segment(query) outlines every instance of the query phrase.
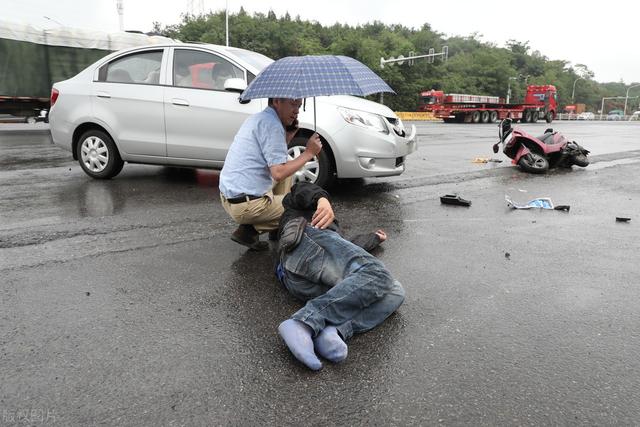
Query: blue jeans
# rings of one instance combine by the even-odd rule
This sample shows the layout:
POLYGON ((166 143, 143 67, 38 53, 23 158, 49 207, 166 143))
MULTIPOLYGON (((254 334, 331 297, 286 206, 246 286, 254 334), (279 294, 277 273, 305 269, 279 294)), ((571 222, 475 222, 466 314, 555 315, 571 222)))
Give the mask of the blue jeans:
POLYGON ((302 321, 313 329, 314 337, 328 325, 335 326, 345 341, 354 334, 368 331, 381 323, 403 303, 405 293, 400 283, 394 279, 382 263, 363 249, 341 237, 338 233, 328 230, 322 230, 307 226, 300 244, 292 251, 284 255, 281 261, 285 271, 283 282, 288 291, 297 298, 306 302, 305 306, 293 315, 292 319, 302 321))

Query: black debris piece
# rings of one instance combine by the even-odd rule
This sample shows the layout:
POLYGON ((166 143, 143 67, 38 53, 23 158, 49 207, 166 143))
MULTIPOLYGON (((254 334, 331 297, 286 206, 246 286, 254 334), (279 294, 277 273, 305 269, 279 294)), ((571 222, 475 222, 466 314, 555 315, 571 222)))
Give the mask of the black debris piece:
POLYGON ((455 194, 446 194, 448 195, 441 196, 440 199, 442 204, 456 205, 461 206, 467 206, 467 207, 471 206, 471 201, 463 199, 459 195, 455 194))

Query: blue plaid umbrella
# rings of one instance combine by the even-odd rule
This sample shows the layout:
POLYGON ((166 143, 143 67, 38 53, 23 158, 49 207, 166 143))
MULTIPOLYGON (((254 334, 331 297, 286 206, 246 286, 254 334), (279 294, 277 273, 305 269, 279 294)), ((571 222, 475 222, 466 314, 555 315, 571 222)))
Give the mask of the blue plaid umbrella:
POLYGON ((240 97, 243 101, 258 98, 287 98, 296 99, 319 96, 338 95, 352 95, 365 96, 375 93, 386 92, 395 93, 385 82, 370 69, 360 62, 350 57, 342 56, 323 55, 315 56, 285 57, 270 64, 252 81, 240 97))

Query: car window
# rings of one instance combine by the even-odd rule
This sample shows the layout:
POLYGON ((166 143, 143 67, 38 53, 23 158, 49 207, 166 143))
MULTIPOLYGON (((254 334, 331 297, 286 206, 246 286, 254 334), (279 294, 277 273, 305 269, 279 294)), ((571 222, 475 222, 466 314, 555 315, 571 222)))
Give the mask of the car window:
POLYGON ((100 70, 98 80, 106 82, 121 83, 152 84, 159 84, 160 69, 163 52, 161 49, 156 51, 148 51, 136 53, 119 58, 103 66, 100 70))
POLYGON ((234 78, 245 78, 243 70, 222 57, 206 52, 196 50, 180 49, 174 50, 173 73, 173 86, 192 88, 224 90, 224 83, 227 79, 234 78))
POLYGON ((226 48, 227 51, 235 55, 239 58, 247 62, 254 67, 259 71, 260 71, 273 62, 273 59, 259 53, 238 48, 226 48))

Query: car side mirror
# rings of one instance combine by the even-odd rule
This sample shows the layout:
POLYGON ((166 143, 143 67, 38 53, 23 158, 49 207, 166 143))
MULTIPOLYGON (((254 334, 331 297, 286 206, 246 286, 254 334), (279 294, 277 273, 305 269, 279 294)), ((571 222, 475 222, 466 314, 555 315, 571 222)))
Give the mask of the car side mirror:
POLYGON ((225 91, 241 93, 247 88, 247 85, 244 79, 238 78, 229 78, 231 79, 227 79, 224 83, 224 87, 225 91))
POLYGON ((499 149, 499 145, 498 144, 494 144, 493 147, 493 151, 494 153, 498 153, 499 149))

